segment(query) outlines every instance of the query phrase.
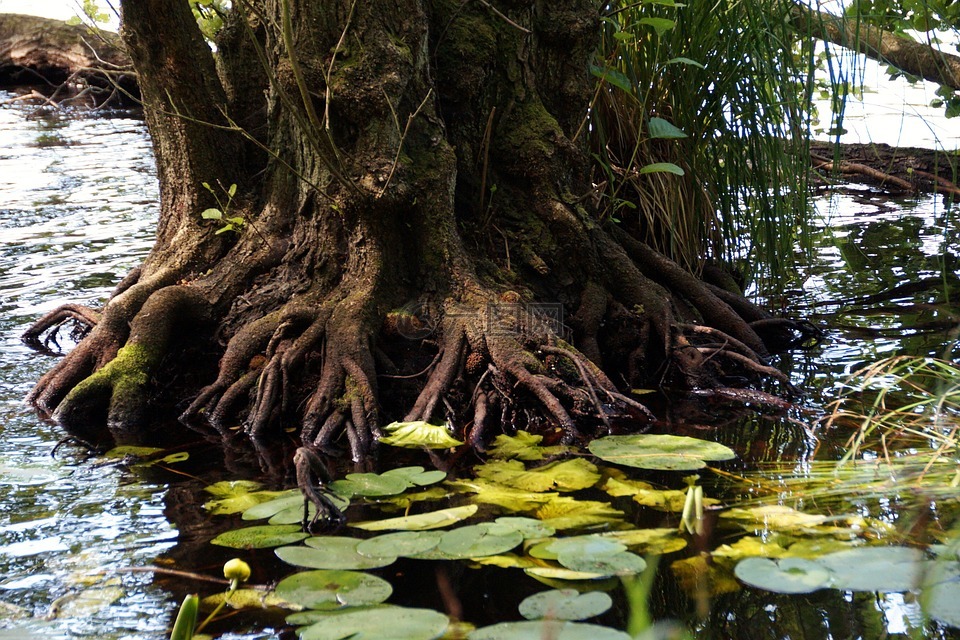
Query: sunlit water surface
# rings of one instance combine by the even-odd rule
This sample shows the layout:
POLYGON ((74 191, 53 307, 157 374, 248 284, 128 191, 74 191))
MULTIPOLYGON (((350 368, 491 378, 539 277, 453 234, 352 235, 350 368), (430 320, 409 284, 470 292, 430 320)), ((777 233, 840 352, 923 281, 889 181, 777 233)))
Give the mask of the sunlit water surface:
MULTIPOLYGON (((83 460, 83 452, 69 445, 50 455, 63 433, 38 419, 23 403, 24 395, 53 362, 23 347, 18 336, 39 316, 64 301, 97 303, 149 249, 157 210, 157 190, 149 141, 142 121, 121 116, 37 114, 18 106, 0 109, 0 389, 0 638, 93 638, 154 640, 165 637, 177 603, 174 595, 157 585, 149 574, 118 571, 123 568, 148 565, 177 544, 178 532, 164 514, 165 497, 171 486, 113 465, 83 460)), ((845 376, 863 363, 898 352, 955 357, 956 330, 920 333, 911 329, 925 316, 913 304, 935 294, 924 291, 900 302, 914 306, 878 315, 845 304, 854 297, 878 293, 898 284, 957 270, 956 214, 937 196, 894 202, 855 189, 817 199, 817 250, 790 284, 790 292, 767 301, 793 315, 806 316, 827 328, 827 340, 818 348, 786 357, 782 364, 808 393, 809 424, 779 429, 756 457, 775 460, 795 457, 799 473, 819 443, 813 420, 826 402, 837 395, 845 376)), ((917 610, 899 596, 877 600, 888 629, 897 633, 917 610)), ((267 630, 232 638, 277 637, 267 630)))

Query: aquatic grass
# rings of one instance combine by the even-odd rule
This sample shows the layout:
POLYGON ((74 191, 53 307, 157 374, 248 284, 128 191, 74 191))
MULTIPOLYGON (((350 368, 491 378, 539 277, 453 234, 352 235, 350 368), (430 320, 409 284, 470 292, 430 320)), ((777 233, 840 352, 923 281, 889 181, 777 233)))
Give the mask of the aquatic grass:
POLYGON ((783 276, 792 262, 798 240, 807 241, 806 224, 809 114, 811 110, 813 50, 790 26, 787 6, 773 0, 719 0, 681 5, 665 0, 661 2, 611 4, 604 22, 600 59, 594 73, 601 79, 591 109, 588 129, 598 166, 602 217, 619 221, 649 244, 695 271, 707 256, 728 261, 743 257, 775 276, 783 276), (674 128, 662 130, 662 121, 674 128))

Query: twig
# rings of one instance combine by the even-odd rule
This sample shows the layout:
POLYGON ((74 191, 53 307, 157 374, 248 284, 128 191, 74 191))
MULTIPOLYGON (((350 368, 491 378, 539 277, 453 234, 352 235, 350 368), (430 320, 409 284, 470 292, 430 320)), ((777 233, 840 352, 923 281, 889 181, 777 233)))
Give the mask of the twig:
POLYGON ((423 100, 414 112, 408 116, 407 122, 398 144, 396 154, 390 171, 386 181, 375 198, 378 199, 383 196, 391 181, 399 162, 399 159, 402 152, 402 147, 411 125, 414 120, 425 106, 432 95, 432 87, 427 93, 423 100))
POLYGON ((486 0, 480 0, 478 1, 490 10, 510 25, 522 32, 526 34, 532 33, 532 31, 518 24, 509 18, 486 0))

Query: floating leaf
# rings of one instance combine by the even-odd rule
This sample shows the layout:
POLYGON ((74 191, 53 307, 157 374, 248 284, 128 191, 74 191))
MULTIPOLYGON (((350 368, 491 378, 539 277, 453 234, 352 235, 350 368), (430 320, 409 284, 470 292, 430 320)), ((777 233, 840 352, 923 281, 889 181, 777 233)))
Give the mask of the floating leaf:
POLYGON ((145 458, 153 455, 164 450, 163 448, 143 446, 123 445, 112 448, 101 455, 105 458, 110 459, 120 459, 128 457, 145 458))
POLYGON ((380 438, 380 442, 386 444, 397 447, 414 448, 444 449, 460 446, 464 443, 451 437, 446 426, 442 425, 436 425, 423 421, 414 421, 410 422, 394 422, 383 428, 389 435, 380 438))
POLYGON ((545 525, 561 530, 614 522, 622 520, 623 512, 613 508, 609 503, 604 502, 579 500, 565 496, 560 496, 545 504, 537 510, 536 516, 543 521, 545 525))
POLYGON ((543 439, 543 435, 537 435, 521 430, 513 437, 502 433, 496 437, 488 452, 491 457, 501 459, 517 459, 527 461, 537 461, 567 452, 571 448, 563 445, 545 446, 540 445, 543 439))
MULTIPOLYGON (((684 169, 673 163, 667 162, 658 162, 645 165, 638 170, 636 174, 640 175, 652 173, 668 173, 680 176, 686 175, 684 169)), ((684 136, 673 136, 676 137, 686 137, 684 136)))
POLYGON ((817 562, 801 558, 790 558, 774 559, 758 557, 749 557, 737 564, 735 574, 739 579, 749 585, 774 592, 792 594, 809 593, 828 586, 831 579, 831 573, 817 562))
POLYGON ((514 528, 501 533, 497 533, 496 526, 489 523, 482 523, 458 528, 445 532, 437 546, 437 550, 452 559, 456 558, 463 559, 501 554, 514 548, 521 544, 524 538, 522 533, 514 528))
POLYGON ((110 586, 103 587, 88 589, 61 597, 54 601, 49 614, 50 618, 68 618, 89 616, 118 600, 125 594, 120 587, 110 586))
POLYGON ((728 570, 724 569, 719 563, 708 562, 707 558, 700 556, 695 556, 673 562, 670 566, 681 588, 692 597, 702 597, 704 593, 714 596, 742 591, 741 585, 728 570))
POLYGON ((548 620, 540 621, 505 622, 475 630, 468 635, 468 640, 543 640, 547 638, 551 640, 630 640, 630 636, 623 632, 602 626, 575 622, 548 620))
POLYGON ((591 487, 601 479, 595 465, 582 458, 554 462, 528 471, 520 460, 492 460, 475 468, 477 476, 495 483, 526 491, 541 492, 553 490, 566 491, 573 491, 591 487))
POLYGON ((283 493, 275 491, 256 491, 260 484, 255 482, 239 481, 235 482, 222 482, 209 486, 205 490, 218 497, 205 503, 203 507, 213 515, 228 515, 236 513, 241 513, 254 506, 274 499, 283 493))
POLYGON ((409 516, 373 521, 354 523, 349 525, 353 527, 371 531, 392 530, 398 530, 419 531, 446 527, 472 516, 478 509, 478 505, 465 505, 409 516))
POLYGON ((426 486, 443 481, 446 477, 446 472, 438 470, 432 470, 426 471, 422 466, 406 466, 392 469, 381 474, 387 477, 398 477, 403 479, 412 486, 426 486))
POLYGON ((459 480, 447 482, 446 486, 455 491, 476 493, 471 499, 477 503, 494 505, 514 512, 531 511, 559 497, 559 494, 554 492, 540 493, 521 490, 481 479, 459 480))
POLYGON ((931 617, 945 624, 955 627, 960 627, 960 563, 956 562, 937 561, 931 567, 925 578, 923 589, 920 600, 925 613, 931 617))
POLYGON ((361 541, 355 538, 336 536, 311 537, 304 542, 310 546, 287 546, 276 549, 275 554, 283 561, 294 566, 317 569, 359 570, 377 568, 389 565, 396 561, 396 556, 371 557, 359 554, 357 547, 361 541))
POLYGON ((297 507, 302 510, 304 502, 303 496, 299 489, 294 489, 276 494, 272 499, 257 503, 244 511, 242 517, 243 520, 254 520, 268 518, 280 512, 292 507, 297 507))
POLYGON ((294 543, 310 536, 301 531, 299 525, 260 525, 227 531, 215 537, 211 543, 216 545, 239 549, 270 548, 294 543))
POLYGON ((520 603, 518 608, 521 615, 528 620, 544 619, 565 620, 582 620, 600 615, 610 609, 612 605, 612 598, 604 592, 590 592, 582 594, 573 589, 546 591, 529 596, 520 603))
POLYGON ((380 604, 392 594, 392 587, 388 582, 374 575, 355 571, 313 570, 294 574, 280 581, 275 590, 276 595, 285 600, 307 608, 319 608, 332 606, 380 604))
POLYGON ((330 486, 332 491, 344 497, 352 497, 357 496, 374 497, 395 495, 401 493, 411 486, 401 475, 389 475, 370 473, 350 473, 343 479, 334 481, 330 486))
MULTIPOLYGON (((272 592, 254 589, 237 589, 230 596, 224 604, 234 610, 252 609, 281 608, 285 609, 298 608, 298 606, 279 597, 272 592)), ((221 604, 226 598, 226 592, 219 592, 206 597, 201 600, 201 607, 206 610, 212 610, 221 604)))
POLYGON ((787 550, 775 540, 767 540, 754 536, 745 536, 731 545, 721 545, 711 552, 714 557, 735 560, 752 557, 780 558, 788 555, 787 550))
MULTIPOLYGON (((645 561, 635 554, 628 552, 623 544, 614 540, 603 538, 599 534, 557 539, 541 549, 548 554, 554 554, 558 562, 565 567, 574 571, 608 576, 617 575, 627 575, 642 572, 646 565, 645 561)), ((531 548, 530 554, 535 556, 535 551, 531 548)), ((541 553, 541 558, 546 555, 541 553)))
POLYGON ((604 532, 597 535, 602 538, 618 542, 639 553, 657 555, 664 555, 685 548, 687 544, 686 540, 680 536, 676 527, 670 528, 632 529, 621 531, 604 532))
POLYGON ((783 505, 766 505, 757 507, 741 508, 732 508, 721 513, 720 517, 737 521, 743 523, 748 530, 756 528, 747 525, 759 525, 763 531, 781 531, 820 525, 828 519, 826 516, 804 513, 783 505))
POLYGON ((4 465, 0 465, 0 485, 33 486, 45 484, 59 479, 62 475, 47 467, 41 466, 27 466, 17 467, 4 465))
POLYGON ((604 581, 610 577, 602 574, 592 573, 580 572, 561 567, 548 567, 540 566, 527 569, 523 569, 525 573, 539 580, 544 581, 550 580, 553 581, 576 582, 587 582, 604 581))
POLYGON ((443 635, 449 624, 448 616, 434 610, 399 607, 373 607, 359 610, 349 610, 329 615, 309 626, 299 630, 300 640, 380 640, 387 637, 393 640, 432 640, 443 635))
POLYGON ((660 470, 695 470, 706 466, 706 461, 728 460, 737 456, 732 450, 721 444, 689 437, 657 434, 637 434, 633 435, 608 436, 594 440, 589 444, 588 448, 592 454, 606 461, 631 467, 660 470))
POLYGON ((437 546, 443 534, 438 531, 399 531, 394 533, 384 534, 361 541, 357 546, 358 553, 372 557, 389 557, 412 556, 426 552, 437 546))
POLYGON ((525 539, 545 538, 551 536, 555 533, 555 529, 546 525, 540 521, 532 518, 516 517, 506 517, 498 517, 494 523, 490 524, 490 528, 497 531, 514 530, 520 532, 525 539))
POLYGON ((397 496, 383 497, 378 500, 378 505, 382 507, 389 505, 400 509, 404 511, 408 511, 412 505, 418 502, 443 500, 449 498, 451 492, 439 486, 435 486, 423 491, 415 492, 406 492, 397 496))
POLYGON ((862 547, 829 554, 819 558, 815 561, 832 574, 831 586, 838 589, 860 591, 898 592, 907 591, 918 587, 928 566, 923 552, 915 548, 891 546, 893 547, 862 547))
POLYGON ((508 553, 482 557, 472 559, 472 562, 478 565, 491 566, 496 566, 502 568, 519 568, 523 569, 541 567, 543 565, 532 559, 512 553, 508 553))

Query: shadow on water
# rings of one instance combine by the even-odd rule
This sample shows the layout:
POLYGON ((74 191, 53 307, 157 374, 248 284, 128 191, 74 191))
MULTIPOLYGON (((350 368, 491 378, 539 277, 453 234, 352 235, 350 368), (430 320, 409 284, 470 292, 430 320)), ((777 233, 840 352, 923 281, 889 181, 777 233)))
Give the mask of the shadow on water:
MULTIPOLYGON (((225 478, 260 477, 278 485, 292 480, 264 468, 263 459, 245 444, 223 452, 205 443, 192 446, 186 463, 134 468, 119 460, 86 460, 82 451, 67 446, 50 456, 62 433, 37 419, 21 400, 52 361, 23 347, 18 338, 31 321, 64 301, 96 304, 151 247, 157 196, 150 145, 142 122, 123 114, 87 118, 81 114, 31 113, 19 108, 0 108, 0 407, 0 638, 96 638, 142 640, 164 638, 180 598, 191 588, 214 593, 216 588, 120 569, 164 564, 216 576, 223 562, 237 553, 209 545, 210 538, 240 520, 210 517, 203 509, 203 487, 225 478)), ((814 348, 781 356, 780 366, 806 395, 787 413, 767 410, 744 412, 707 402, 670 409, 671 429, 680 434, 721 441, 737 451, 739 458, 721 468, 734 476, 777 462, 774 474, 802 477, 820 460, 836 460, 849 434, 822 425, 827 405, 842 394, 849 374, 864 364, 898 353, 955 358, 960 325, 956 210, 935 197, 893 201, 853 186, 817 198, 815 251, 782 294, 768 296, 768 306, 811 319, 826 330, 828 339, 814 348)), ((867 594, 825 589, 805 596, 785 596, 749 588, 716 596, 698 619, 698 601, 663 571, 649 604, 655 616, 682 618, 703 638, 859 638, 904 637, 926 624, 910 594, 867 594)), ((517 618, 516 602, 543 586, 510 569, 470 569, 462 564, 406 561, 380 572, 394 584, 393 603, 446 610, 442 584, 459 592, 464 618, 479 624, 517 618)), ((258 618, 228 622, 233 639, 292 637, 291 631, 275 632, 283 620, 258 618)), ((243 555, 253 566, 253 580, 266 582, 290 572, 270 552, 243 555)), ((901 530, 916 514, 864 499, 856 508, 901 530)), ((730 502, 751 498, 750 491, 719 476, 704 480, 709 493, 730 502)), ((735 540, 744 533, 718 529, 680 554, 691 556, 735 540)), ((675 527, 677 518, 636 508, 635 523, 675 527)), ((955 632, 927 625, 925 637, 956 637, 955 632)), ((622 626, 623 604, 618 612, 602 621, 622 626)), ((678 478, 656 478, 677 489, 678 478)))

